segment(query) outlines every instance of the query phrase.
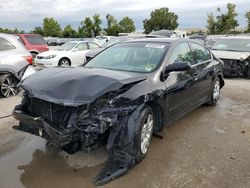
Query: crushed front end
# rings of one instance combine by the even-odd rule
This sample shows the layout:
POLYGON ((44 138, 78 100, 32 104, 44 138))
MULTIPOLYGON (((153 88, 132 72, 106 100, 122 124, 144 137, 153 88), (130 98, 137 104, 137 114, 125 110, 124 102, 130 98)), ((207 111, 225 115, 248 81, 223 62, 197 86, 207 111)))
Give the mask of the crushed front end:
POLYGON ((129 168, 133 167, 135 164, 133 137, 134 126, 131 119, 134 119, 133 113, 138 113, 139 107, 138 109, 139 103, 122 98, 121 96, 112 92, 99 98, 92 103, 79 106, 66 106, 61 104, 57 104, 32 97, 29 97, 27 93, 24 93, 22 101, 20 105, 16 106, 13 112, 13 116, 20 121, 19 126, 13 128, 43 137, 55 146, 60 148, 68 153, 72 154, 78 151, 89 151, 98 147, 98 146, 106 144, 109 156, 106 166, 93 181, 98 185, 107 183, 115 178, 120 176, 127 172, 129 168))
POLYGON ((250 58, 248 58, 243 60, 231 59, 220 59, 224 62, 224 66, 223 71, 224 76, 229 77, 243 77, 250 78, 250 58))

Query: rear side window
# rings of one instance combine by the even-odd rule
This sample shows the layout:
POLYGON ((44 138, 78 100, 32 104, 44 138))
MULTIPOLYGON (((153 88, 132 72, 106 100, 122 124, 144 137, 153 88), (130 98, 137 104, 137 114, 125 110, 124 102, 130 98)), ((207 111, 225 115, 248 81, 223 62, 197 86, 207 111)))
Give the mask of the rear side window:
POLYGON ((94 49, 99 47, 97 44, 90 42, 87 44, 89 45, 89 49, 94 49))
POLYGON ((195 43, 191 43, 191 44, 193 55, 197 63, 210 60, 211 59, 211 55, 209 51, 204 47, 200 45, 195 43))
POLYGON ((6 39, 2 38, 0 38, 0 51, 2 51, 16 49, 16 47, 8 41, 6 39))
POLYGON ((177 61, 185 61, 191 63, 189 64, 194 64, 194 60, 192 55, 191 50, 188 43, 187 42, 183 42, 183 43, 178 44, 174 49, 172 52, 171 56, 170 57, 170 63, 173 63, 177 61))
POLYGON ((25 35, 25 37, 28 41, 30 44, 37 45, 42 45, 46 44, 46 42, 43 38, 42 36, 38 35, 25 35))
POLYGON ((81 43, 79 44, 74 48, 78 51, 81 51, 88 50, 87 45, 87 43, 83 42, 85 43, 81 43))

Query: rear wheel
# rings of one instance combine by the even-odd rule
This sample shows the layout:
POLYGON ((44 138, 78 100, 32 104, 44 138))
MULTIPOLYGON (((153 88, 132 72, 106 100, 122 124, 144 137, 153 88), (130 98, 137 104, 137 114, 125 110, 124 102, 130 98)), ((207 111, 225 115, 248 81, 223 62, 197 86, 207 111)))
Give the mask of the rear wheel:
POLYGON ((213 88, 212 91, 210 98, 209 104, 212 105, 216 105, 216 104, 219 99, 220 95, 220 90, 221 88, 220 83, 220 79, 218 77, 214 80, 213 84, 213 88))
POLYGON ((70 60, 66 58, 63 58, 59 60, 58 66, 60 66, 67 67, 71 65, 70 60))
POLYGON ((17 85, 19 82, 13 75, 7 74, 6 75, 2 75, 0 78, 0 89, 1 95, 7 98, 8 97, 10 97, 18 94, 19 89, 18 89, 17 85))

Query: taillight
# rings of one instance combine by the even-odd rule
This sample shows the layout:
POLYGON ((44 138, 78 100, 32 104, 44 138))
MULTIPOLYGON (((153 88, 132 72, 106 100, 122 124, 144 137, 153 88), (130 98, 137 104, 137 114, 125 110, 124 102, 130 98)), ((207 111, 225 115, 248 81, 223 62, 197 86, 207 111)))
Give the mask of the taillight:
POLYGON ((24 59, 31 65, 32 65, 33 60, 32 56, 23 56, 24 59))

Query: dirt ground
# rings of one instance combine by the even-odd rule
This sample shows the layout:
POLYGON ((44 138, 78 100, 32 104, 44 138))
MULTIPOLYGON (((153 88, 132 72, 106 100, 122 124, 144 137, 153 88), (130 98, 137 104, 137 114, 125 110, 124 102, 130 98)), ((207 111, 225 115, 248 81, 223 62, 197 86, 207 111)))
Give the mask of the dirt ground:
MULTIPOLYGON (((184 187, 218 187, 222 188, 235 187, 250 187, 250 81, 243 79, 226 79, 226 85, 222 91, 222 95, 216 107, 202 106, 178 121, 164 129, 164 140, 153 137, 148 156, 143 161, 132 169, 124 176, 104 186, 104 188, 131 187, 139 188, 184 187)), ((99 149, 88 154, 80 152, 73 155, 69 155, 63 152, 53 149, 47 149, 45 145, 45 140, 35 136, 13 130, 12 126, 18 123, 11 116, 10 118, 0 119, 0 188, 17 188, 21 187, 30 188, 79 188, 94 187, 91 182, 92 178, 100 171, 104 164, 106 157, 105 147, 99 149)), ((10 114, 14 106, 19 103, 20 97, 13 97, 8 99, 0 99, 0 117, 10 114)))

